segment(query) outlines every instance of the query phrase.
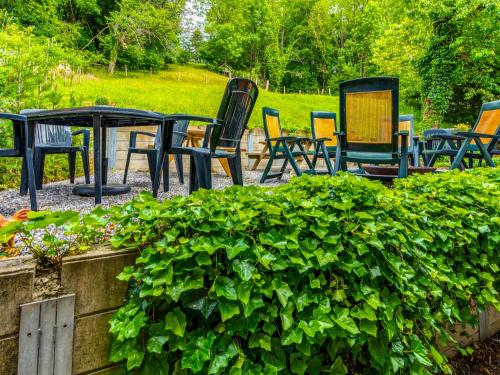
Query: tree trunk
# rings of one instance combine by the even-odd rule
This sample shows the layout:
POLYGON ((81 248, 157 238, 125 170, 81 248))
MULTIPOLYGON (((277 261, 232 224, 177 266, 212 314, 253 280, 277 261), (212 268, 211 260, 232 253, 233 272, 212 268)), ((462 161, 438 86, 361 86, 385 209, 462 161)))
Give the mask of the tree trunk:
POLYGON ((118 45, 117 41, 113 41, 110 53, 110 55, 108 67, 108 73, 112 75, 113 74, 115 69, 118 56, 118 45))

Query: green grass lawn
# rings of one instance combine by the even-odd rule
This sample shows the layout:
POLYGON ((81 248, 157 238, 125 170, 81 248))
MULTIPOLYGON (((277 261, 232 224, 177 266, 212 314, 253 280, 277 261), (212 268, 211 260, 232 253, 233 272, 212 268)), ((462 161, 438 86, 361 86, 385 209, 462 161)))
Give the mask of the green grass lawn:
MULTIPOLYGON (((185 113, 202 115, 215 116, 228 78, 194 65, 170 65, 169 70, 153 74, 133 72, 125 76, 125 72, 116 72, 112 77, 103 71, 99 71, 79 77, 72 88, 63 88, 64 97, 61 105, 69 105, 71 89, 77 105, 89 105, 94 104, 97 98, 105 97, 115 106, 151 110, 167 113, 185 113)), ((261 108, 265 106, 279 109, 282 127, 293 132, 299 130, 310 130, 310 111, 332 111, 338 113, 339 100, 337 96, 327 96, 303 94, 282 94, 266 91, 261 87, 258 100, 249 124, 250 128, 262 127, 262 121, 261 108)))

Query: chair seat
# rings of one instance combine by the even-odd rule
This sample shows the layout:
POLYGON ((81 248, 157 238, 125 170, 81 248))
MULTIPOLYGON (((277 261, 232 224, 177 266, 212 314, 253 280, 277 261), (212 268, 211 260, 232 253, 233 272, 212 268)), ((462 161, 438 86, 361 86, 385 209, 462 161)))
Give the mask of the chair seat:
POLYGON ((391 153, 364 152, 351 151, 353 152, 346 152, 346 161, 355 161, 376 162, 380 162, 395 163, 399 161, 399 159, 393 157, 391 153))
POLYGON ((132 147, 128 149, 131 153, 144 154, 155 153, 160 151, 154 148, 134 148, 132 147))
POLYGON ((195 153, 207 155, 211 154, 214 158, 229 158, 236 157, 236 154, 234 153, 222 150, 216 150, 212 153, 210 148, 202 147, 171 147, 171 153, 175 153, 184 154, 190 155, 195 153))
POLYGON ((82 146, 60 146, 44 145, 42 146, 35 146, 35 150, 39 150, 45 153, 57 154, 58 153, 79 152, 83 152, 83 149, 84 151, 86 147, 82 146))

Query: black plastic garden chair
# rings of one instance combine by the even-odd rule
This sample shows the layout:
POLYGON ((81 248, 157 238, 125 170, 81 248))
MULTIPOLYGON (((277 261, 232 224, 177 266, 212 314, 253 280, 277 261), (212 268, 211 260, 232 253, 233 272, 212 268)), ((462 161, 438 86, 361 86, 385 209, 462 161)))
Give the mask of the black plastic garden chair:
POLYGON ((477 120, 472 130, 468 132, 462 132, 460 131, 450 135, 444 135, 434 136, 433 139, 440 141, 438 148, 430 153, 431 157, 429 161, 429 167, 434 164, 438 156, 446 155, 454 158, 451 164, 450 169, 458 168, 463 169, 467 167, 464 160, 469 159, 469 168, 473 167, 473 160, 485 161, 488 166, 493 167, 495 166, 492 156, 495 152, 500 136, 500 100, 482 104, 482 106, 477 120), (444 148, 447 143, 450 148, 444 148))
POLYGON ((303 143, 308 141, 312 142, 310 138, 287 136, 283 136, 280 124, 279 116, 279 112, 273 108, 264 107, 262 111, 263 115, 263 121, 266 138, 266 143, 270 153, 270 156, 259 183, 264 183, 267 179, 276 178, 281 179, 289 162, 297 177, 303 173, 313 173, 314 169, 312 164, 309 159, 303 143), (269 173, 275 160, 284 160, 279 172, 270 174, 269 173), (299 168, 298 159, 305 159, 309 169, 304 171, 299 168), (299 148, 296 151, 295 147, 299 148))
MULTIPOLYGON (((258 89, 256 84, 251 80, 240 78, 233 78, 228 82, 216 119, 211 119, 211 123, 207 128, 204 141, 202 147, 182 147, 165 144, 161 147, 163 151, 160 159, 157 163, 157 173, 161 173, 161 165, 164 161, 168 153, 190 155, 190 180, 189 189, 190 193, 201 188, 209 189, 212 187, 211 158, 224 158, 228 160, 232 179, 234 184, 243 185, 243 177, 241 163, 241 139, 246 128, 258 96, 258 89)), ((158 184, 153 189, 153 195, 157 196, 158 184)), ((164 143, 168 141, 168 137, 162 137, 164 143)))
MULTIPOLYGON (((399 131, 399 79, 391 77, 371 77, 347 81, 340 83, 340 128, 338 144, 340 145, 340 156, 335 163, 335 171, 340 170, 347 171, 347 162, 374 164, 383 164, 398 165, 398 177, 402 178, 408 176, 408 131, 399 131)), ((394 176, 377 175, 373 178, 390 179, 394 176)), ((362 169, 360 174, 365 175, 362 169)))
MULTIPOLYGON (((452 128, 433 128, 431 129, 424 130, 423 135, 423 139, 419 145, 421 155, 425 166, 429 166, 430 161, 433 154, 438 148, 442 140, 434 137, 452 135, 452 128)), ((443 150, 450 149, 449 143, 445 143, 442 147, 443 150)), ((454 155, 453 154, 447 155, 450 159, 450 164, 454 159, 454 155)))
MULTIPOLYGON (((45 124, 38 124, 36 128, 34 151, 34 160, 36 183, 36 187, 39 191, 42 188, 44 173, 45 156, 49 154, 67 154, 68 158, 70 178, 70 183, 74 184, 75 177, 76 157, 77 153, 81 154, 86 185, 90 183, 89 164, 89 154, 90 132, 88 129, 77 130, 72 132, 69 126, 45 124), (73 145, 73 137, 78 135, 83 135, 83 141, 81 145, 73 145)), ((41 110, 30 109, 28 110, 23 110, 19 113, 24 114, 34 111, 39 111, 41 110)))
POLYGON ((0 157, 6 157, 10 158, 15 157, 22 158, 22 165, 20 189, 20 194, 25 196, 29 190, 31 210, 37 210, 36 192, 35 185, 35 177, 32 150, 28 146, 28 125, 27 118, 22 115, 4 113, 0 113, 0 124, 5 121, 12 123, 13 129, 13 148, 0 148, 0 157))
MULTIPOLYGON (((154 184, 155 176, 156 164, 159 156, 161 143, 161 127, 158 127, 156 134, 150 132, 140 131, 132 131, 130 134, 129 145, 126 162, 123 183, 126 185, 131 156, 133 154, 142 154, 147 156, 149 171, 152 183, 154 184), (137 147, 137 135, 143 135, 154 138, 153 147, 137 147)), ((187 130, 189 125, 189 121, 177 121, 174 126, 172 138, 172 145, 174 146, 181 147, 187 136, 187 130)), ((180 184, 184 183, 182 154, 170 155, 174 159, 180 184)), ((164 186, 164 190, 168 192, 169 165, 171 161, 169 156, 168 161, 166 158, 163 164, 164 186)))

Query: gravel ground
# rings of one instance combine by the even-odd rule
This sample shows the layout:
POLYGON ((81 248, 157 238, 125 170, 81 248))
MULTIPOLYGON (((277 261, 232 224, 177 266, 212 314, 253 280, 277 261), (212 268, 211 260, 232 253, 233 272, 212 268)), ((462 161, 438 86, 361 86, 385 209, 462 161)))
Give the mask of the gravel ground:
MULTIPOLYGON (((81 197, 72 194, 73 185, 66 181, 51 183, 43 185, 43 189, 37 192, 37 200, 39 210, 73 210, 85 213, 91 211, 94 207, 94 197, 81 197)), ((107 207, 124 203, 130 200, 137 194, 143 191, 152 191, 150 178, 148 172, 129 172, 128 183, 131 187, 131 192, 127 194, 115 196, 104 196, 102 200, 103 207, 107 207)), ((0 192, 0 214, 4 216, 8 217, 20 209, 30 207, 29 198, 20 196, 17 188, 0 192)), ((181 186, 174 172, 170 179, 170 192, 163 192, 161 188, 159 194, 159 199, 169 199, 174 196, 188 194, 188 176, 185 176, 185 184, 181 186)), ((254 185, 259 184, 262 171, 244 171, 244 185, 254 185)), ((233 184, 231 178, 220 174, 215 174, 213 177, 213 188, 220 189, 233 184)), ((262 184, 265 186, 274 186, 287 182, 290 176, 286 173, 281 181, 274 179, 262 184)), ((108 177, 109 183, 121 183, 123 176, 123 172, 113 173, 108 177)), ((83 177, 76 179, 76 183, 83 183, 83 177)))

